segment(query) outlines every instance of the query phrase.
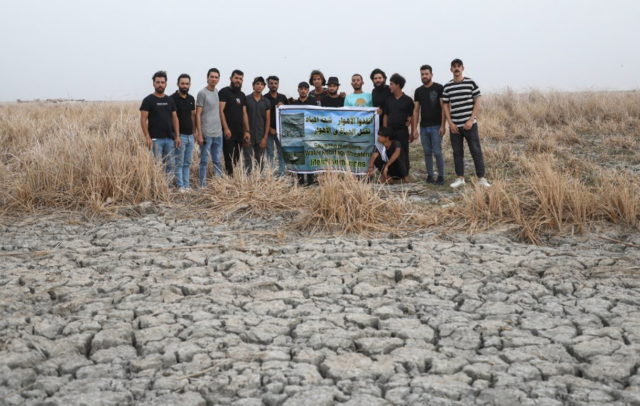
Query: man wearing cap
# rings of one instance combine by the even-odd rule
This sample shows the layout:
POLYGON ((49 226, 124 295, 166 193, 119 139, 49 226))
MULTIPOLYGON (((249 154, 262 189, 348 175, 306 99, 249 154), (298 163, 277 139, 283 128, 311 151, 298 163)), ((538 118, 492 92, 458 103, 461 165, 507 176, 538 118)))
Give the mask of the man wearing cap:
POLYGON ((362 90, 363 83, 363 79, 362 75, 358 74, 352 75, 351 84, 354 90, 354 92, 345 97, 344 106, 355 107, 372 107, 372 97, 370 93, 364 93, 362 90))
POLYGON ((261 164, 262 155, 267 146, 267 142, 270 126, 270 116, 271 105, 269 100, 263 97, 262 93, 266 84, 263 77, 259 76, 254 79, 252 84, 253 88, 253 93, 245 99, 247 103, 246 107, 250 131, 250 137, 248 145, 244 145, 243 150, 245 168, 250 172, 252 169, 254 159, 259 164, 261 164))
POLYGON ((298 89, 299 99, 294 100, 292 104, 297 105, 317 105, 317 101, 313 96, 309 96, 309 86, 307 82, 300 82, 298 85, 298 89))
POLYGON ((321 102, 321 106, 326 107, 344 107, 344 96, 340 95, 338 91, 340 85, 339 81, 337 77, 329 77, 327 84, 327 94, 322 97, 321 102))
POLYGON ((272 75, 267 78, 267 85, 270 91, 264 96, 271 103, 270 124, 269 135, 267 141, 266 155, 269 162, 273 163, 276 155, 278 160, 278 174, 283 176, 285 169, 285 164, 280 143, 277 136, 276 127, 276 110, 278 106, 289 104, 287 97, 285 95, 278 92, 279 88, 279 80, 278 76, 272 75))
POLYGON ((450 70, 453 74, 453 79, 444 85, 442 100, 447 122, 450 130, 450 137, 453 153, 455 171, 458 178, 449 186, 457 188, 465 184, 464 173, 464 140, 466 139, 470 152, 472 156, 479 185, 486 187, 491 186, 485 178, 485 169, 478 131, 477 120, 480 104, 480 90, 475 81, 463 75, 464 69, 463 62, 459 59, 453 59, 450 70))

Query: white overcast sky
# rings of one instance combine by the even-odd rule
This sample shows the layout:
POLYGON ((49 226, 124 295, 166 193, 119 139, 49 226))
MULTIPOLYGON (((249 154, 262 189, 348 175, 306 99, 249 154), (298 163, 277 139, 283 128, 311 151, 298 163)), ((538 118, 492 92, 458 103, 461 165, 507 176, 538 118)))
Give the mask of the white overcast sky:
POLYGON ((623 90, 640 88, 640 23, 640 0, 577 1, 551 0, 371 1, 316 1, 292 0, 270 1, 183 1, 1 0, 0 49, 0 101, 42 98, 79 98, 101 100, 139 100, 152 91, 151 75, 158 69, 167 70, 169 77, 168 93, 174 91, 177 76, 184 71, 192 76, 192 94, 204 86, 207 68, 216 67, 222 72, 221 87, 227 85, 231 70, 238 68, 245 72, 244 92, 249 93, 253 76, 276 74, 281 78, 281 91, 288 95, 295 95, 298 82, 308 79, 311 69, 321 69, 326 76, 337 76, 342 84, 341 89, 350 92, 351 73, 362 73, 366 79, 365 91, 370 89, 369 72, 378 66, 389 74, 398 72, 407 78, 406 92, 412 95, 419 83, 419 66, 426 63, 433 66, 436 81, 444 82, 450 79, 449 64, 452 58, 461 58, 465 64, 465 75, 474 78, 485 92, 496 92, 509 87, 515 90, 623 90))

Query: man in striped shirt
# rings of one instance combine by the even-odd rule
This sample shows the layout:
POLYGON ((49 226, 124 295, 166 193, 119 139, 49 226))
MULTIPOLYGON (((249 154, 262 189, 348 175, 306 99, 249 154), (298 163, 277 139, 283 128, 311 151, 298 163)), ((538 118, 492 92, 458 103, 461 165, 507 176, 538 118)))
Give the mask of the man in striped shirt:
POLYGON ((465 184, 464 173, 464 156, 463 143, 465 138, 472 156, 479 185, 486 187, 491 186, 485 178, 485 169, 477 125, 477 116, 480 105, 480 90, 476 83, 470 78, 463 76, 464 69, 463 62, 459 59, 454 59, 451 63, 451 70, 454 78, 444 86, 442 99, 447 122, 450 129, 450 140, 452 146, 455 170, 457 178, 450 186, 453 188, 457 188, 465 184))

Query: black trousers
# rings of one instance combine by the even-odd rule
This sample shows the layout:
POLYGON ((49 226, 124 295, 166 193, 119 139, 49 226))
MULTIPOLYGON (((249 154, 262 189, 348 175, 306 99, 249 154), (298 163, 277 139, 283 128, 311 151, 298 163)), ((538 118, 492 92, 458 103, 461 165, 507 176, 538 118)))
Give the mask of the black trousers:
POLYGON ((225 166, 226 171, 228 175, 232 175, 234 165, 239 161, 240 153, 242 149, 243 138, 243 134, 232 134, 231 138, 228 139, 224 136, 223 147, 223 154, 225 166))
POLYGON ((254 142, 248 146, 243 146, 243 152, 244 166, 248 173, 252 172, 253 165, 253 161, 256 161, 260 169, 262 166, 262 161, 265 149, 260 148, 260 141, 254 142))
POLYGON ((450 133, 450 139, 452 147, 456 175, 460 177, 464 176, 464 140, 466 139, 474 164, 476 173, 476 176, 480 178, 485 176, 485 169, 478 131, 477 124, 474 124, 471 129, 465 130, 462 126, 458 128, 459 134, 450 133))
POLYGON ((409 155, 409 134, 408 127, 403 126, 401 127, 392 129, 392 135, 391 140, 399 140, 401 147, 401 154, 399 158, 402 162, 403 165, 406 170, 406 176, 408 176, 410 168, 409 155))

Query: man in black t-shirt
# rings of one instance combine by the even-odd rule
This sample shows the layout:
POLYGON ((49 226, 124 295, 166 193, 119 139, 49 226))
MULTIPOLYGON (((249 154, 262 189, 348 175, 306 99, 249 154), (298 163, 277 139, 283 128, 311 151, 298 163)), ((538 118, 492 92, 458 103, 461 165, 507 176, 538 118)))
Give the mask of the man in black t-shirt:
POLYGON ((298 86, 298 90, 299 98, 294 100, 292 104, 297 105, 317 105, 316 99, 312 96, 309 95, 309 86, 307 82, 300 82, 298 86))
POLYGON ((245 94, 241 90, 244 75, 242 71, 238 70, 233 70, 230 80, 230 86, 224 88, 220 90, 219 94, 221 114, 221 120, 224 134, 223 149, 223 154, 225 162, 225 167, 228 174, 232 176, 234 166, 238 161, 243 144, 248 144, 250 137, 248 118, 246 107, 247 103, 245 94))
POLYGON ((373 106, 379 108, 378 114, 382 114, 381 110, 387 97, 389 97, 391 93, 388 86, 386 84, 386 80, 387 78, 385 72, 378 68, 375 68, 371 73, 370 77, 374 85, 374 89, 372 91, 372 102, 373 106))
POLYGON ((343 107, 345 97, 341 94, 338 93, 340 83, 337 77, 329 77, 327 84, 327 94, 321 98, 321 105, 324 107, 343 107))
POLYGON ((140 122, 148 149, 152 149, 154 156, 164 162, 165 170, 168 174, 173 175, 174 149, 179 148, 181 144, 181 140, 179 136, 179 124, 176 112, 176 106, 173 99, 165 95, 167 79, 166 71, 158 71, 153 75, 153 79, 154 92, 143 99, 140 109, 140 122))
POLYGON ((383 127, 390 127, 391 131, 391 139, 399 141, 402 148, 402 152, 401 156, 408 174, 410 168, 409 155, 409 142, 411 135, 410 129, 407 126, 413 114, 414 106, 413 100, 402 91, 406 81, 401 75, 394 73, 390 79, 390 86, 391 96, 386 99, 383 105, 383 127))
POLYGON ((402 153, 402 147, 399 141, 390 139, 393 132, 390 128, 384 127, 379 132, 378 141, 385 149, 381 151, 375 149, 370 159, 367 175, 372 178, 375 174, 376 167, 380 172, 381 183, 392 183, 397 180, 403 181, 407 181, 408 172, 401 157, 402 153))
POLYGON ((178 78, 178 90, 171 96, 176 105, 179 127, 181 146, 175 149, 175 165, 176 185, 180 192, 188 191, 189 187, 190 166, 191 166, 194 143, 195 103, 194 97, 188 93, 190 88, 190 75, 183 73, 178 78))
POLYGON ((444 185, 444 161, 442 151, 442 137, 445 132, 446 118, 443 111, 443 104, 442 100, 443 86, 433 81, 432 67, 428 65, 424 65, 420 67, 421 80, 423 85, 415 90, 414 98, 415 104, 414 112, 412 122, 413 136, 410 142, 417 138, 419 133, 424 154, 425 166, 427 173, 426 183, 434 183, 440 185, 444 185), (434 177, 433 162, 433 157, 435 157, 438 171, 438 177, 434 177), (419 118, 420 130, 418 133, 418 120, 419 118))
POLYGON ((285 95, 278 93, 279 85, 279 78, 273 74, 267 78, 267 84, 270 91, 264 97, 270 102, 271 106, 270 125, 269 136, 267 142, 267 149, 266 153, 269 161, 274 162, 276 152, 277 153, 278 165, 278 174, 283 176, 285 169, 285 163, 283 158, 281 145, 278 139, 276 129, 276 107, 288 104, 288 100, 285 95))

